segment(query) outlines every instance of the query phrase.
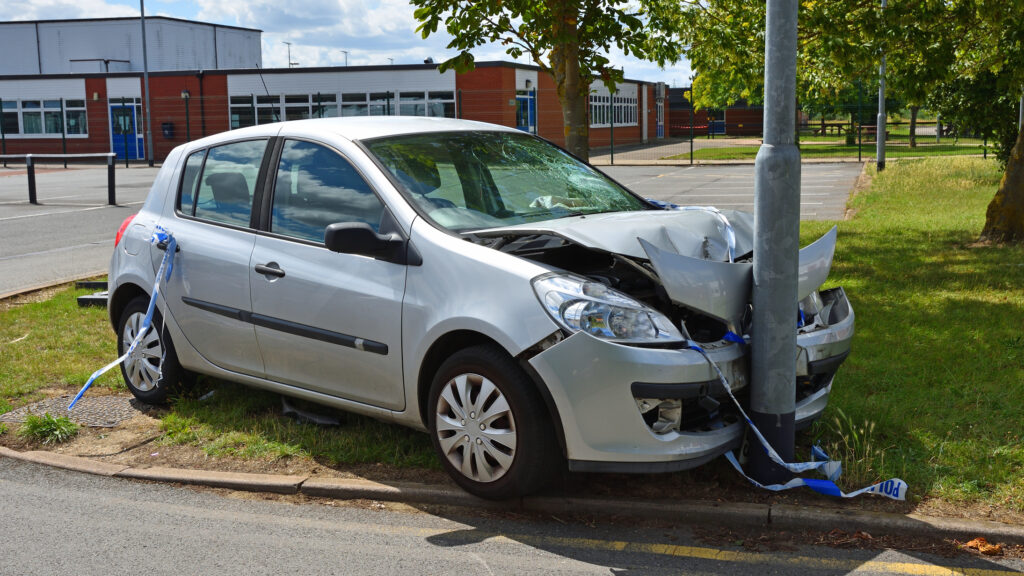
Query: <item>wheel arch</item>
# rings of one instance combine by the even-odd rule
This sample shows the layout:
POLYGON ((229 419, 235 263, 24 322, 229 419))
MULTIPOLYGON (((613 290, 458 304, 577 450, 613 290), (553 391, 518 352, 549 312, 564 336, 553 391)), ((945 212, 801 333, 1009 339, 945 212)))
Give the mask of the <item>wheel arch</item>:
MULTIPOLYGON (((417 382, 417 403, 421 420, 424 428, 428 428, 428 409, 429 393, 434 376, 445 360, 460 350, 474 346, 490 344, 508 353, 495 339, 474 330, 462 329, 445 333, 431 345, 421 362, 417 382)), ((557 407, 545 383, 527 362, 529 354, 525 352, 514 359, 539 393, 547 410, 547 415, 553 427, 562 455, 566 456, 566 445, 563 426, 557 407)))
POLYGON ((112 326, 116 329, 120 316, 129 303, 138 296, 149 297, 149 293, 138 285, 134 283, 124 283, 117 288, 114 293, 108 296, 108 314, 112 326))

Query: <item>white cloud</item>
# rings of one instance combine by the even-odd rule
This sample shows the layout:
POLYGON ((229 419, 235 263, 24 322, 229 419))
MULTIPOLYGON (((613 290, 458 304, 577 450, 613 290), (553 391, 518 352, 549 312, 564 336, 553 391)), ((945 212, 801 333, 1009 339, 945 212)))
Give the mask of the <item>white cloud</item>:
POLYGON ((103 0, 4 0, 0 5, 0 21, 60 19, 91 18, 138 16, 139 12, 138 6, 108 3, 103 0))

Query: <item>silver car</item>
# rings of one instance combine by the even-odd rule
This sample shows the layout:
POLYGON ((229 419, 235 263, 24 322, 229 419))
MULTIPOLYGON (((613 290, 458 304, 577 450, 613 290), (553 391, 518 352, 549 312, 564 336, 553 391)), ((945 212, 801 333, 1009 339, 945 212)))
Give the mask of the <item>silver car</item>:
MULTIPOLYGON (((182 145, 168 155, 140 212, 121 227, 111 262, 109 312, 122 352, 139 331, 166 245, 149 242, 158 225, 176 239, 172 273, 160 286, 153 329, 121 367, 130 391, 143 402, 162 403, 183 377, 199 372, 428 431, 445 470, 467 491, 488 498, 506 498, 538 490, 556 470, 642 472, 682 470, 705 462, 740 444, 745 428, 709 362, 685 343, 697 341, 742 400, 748 384, 748 350, 752 217, 744 212, 668 208, 648 202, 554 145, 511 128, 449 119, 387 117, 295 121, 235 130, 182 145)), ((800 252, 796 425, 808 425, 824 411, 836 370, 849 351, 855 317, 842 288, 818 291, 829 272, 835 241, 834 231, 800 252)))

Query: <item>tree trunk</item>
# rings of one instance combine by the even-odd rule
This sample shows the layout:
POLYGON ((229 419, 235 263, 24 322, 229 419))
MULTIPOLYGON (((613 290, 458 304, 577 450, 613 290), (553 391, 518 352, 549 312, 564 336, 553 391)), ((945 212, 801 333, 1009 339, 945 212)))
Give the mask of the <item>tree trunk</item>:
POLYGON ((579 59, 577 8, 570 2, 559 2, 557 8, 559 12, 555 19, 556 36, 565 37, 566 41, 555 46, 551 52, 550 60, 558 97, 562 108, 565 143, 565 147, 569 152, 586 161, 589 157, 589 124, 587 110, 587 99, 590 87, 589 79, 581 77, 579 59))
POLYGON ((980 239, 995 242, 1024 242, 1024 129, 1021 129, 1006 165, 1006 169, 997 193, 989 205, 987 210, 985 226, 980 239))
POLYGON ((911 117, 910 121, 909 134, 909 146, 912 148, 917 146, 916 137, 916 132, 917 120, 918 112, 920 108, 919 106, 910 106, 911 117))

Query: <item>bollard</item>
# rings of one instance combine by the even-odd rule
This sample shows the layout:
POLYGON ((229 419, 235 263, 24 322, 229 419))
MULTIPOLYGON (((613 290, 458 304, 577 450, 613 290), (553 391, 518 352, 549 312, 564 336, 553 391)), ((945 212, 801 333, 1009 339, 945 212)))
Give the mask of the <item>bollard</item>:
POLYGON ((108 205, 116 205, 115 182, 115 154, 111 154, 107 156, 107 170, 108 192, 108 205))
POLYGON ((29 200, 30 204, 37 204, 36 190, 35 171, 32 154, 28 154, 26 157, 26 163, 28 179, 29 200))

